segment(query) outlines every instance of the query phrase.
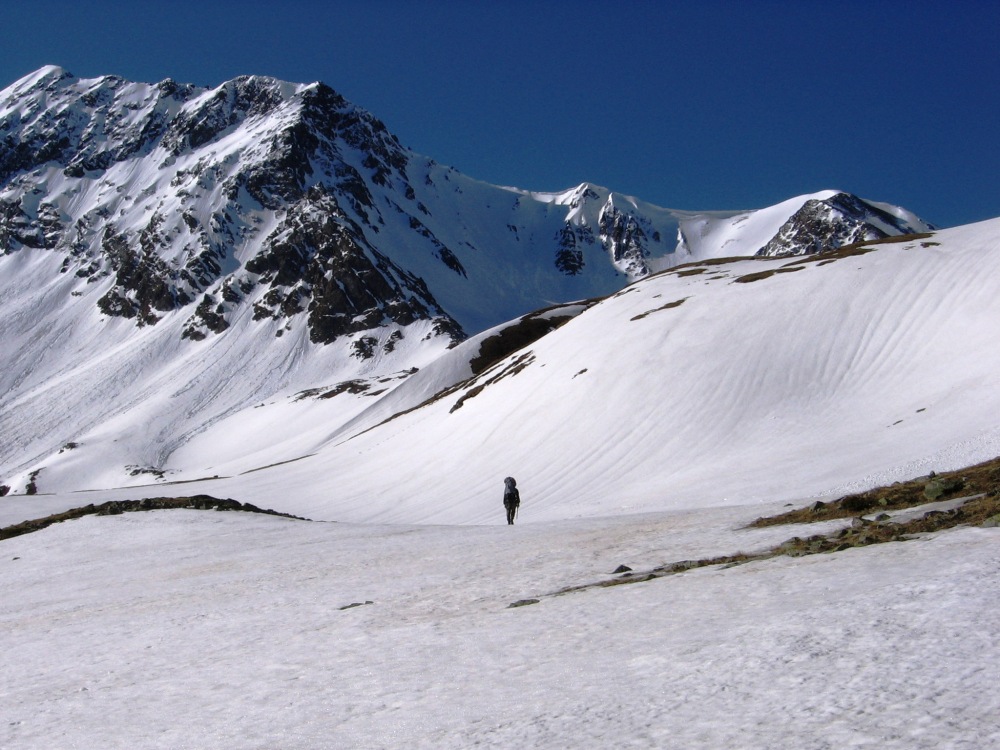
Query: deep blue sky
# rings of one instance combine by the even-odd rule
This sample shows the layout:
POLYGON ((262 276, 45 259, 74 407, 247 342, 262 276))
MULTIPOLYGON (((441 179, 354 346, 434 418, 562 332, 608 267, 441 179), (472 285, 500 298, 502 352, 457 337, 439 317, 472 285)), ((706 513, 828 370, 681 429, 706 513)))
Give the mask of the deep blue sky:
POLYGON ((0 2, 0 88, 46 63, 59 64, 82 78, 110 74, 152 83, 166 78, 212 86, 241 74, 265 74, 296 82, 324 81, 384 121, 405 145, 478 179, 536 190, 559 190, 588 180, 669 208, 689 209, 755 208, 828 187, 906 206, 933 223, 946 227, 1000 215, 1000 4, 993 0, 929 2, 882 0, 640 2, 624 0, 461 2, 380 1, 188 2, 0 2))

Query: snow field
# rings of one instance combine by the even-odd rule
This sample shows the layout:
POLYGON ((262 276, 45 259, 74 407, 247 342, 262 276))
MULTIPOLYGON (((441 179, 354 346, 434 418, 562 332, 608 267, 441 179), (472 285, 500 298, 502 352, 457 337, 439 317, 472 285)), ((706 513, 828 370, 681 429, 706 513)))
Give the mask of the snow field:
POLYGON ((86 518, 0 543, 0 647, 12 657, 0 661, 0 746, 14 750, 78 748, 552 747, 971 748, 995 747, 1000 644, 994 616, 1000 560, 996 529, 957 529, 920 540, 805 558, 781 558, 727 569, 709 568, 638 584, 545 597, 564 586, 606 579, 619 563, 641 570, 660 563, 769 546, 799 531, 786 528, 737 531, 755 515, 746 507, 505 527, 369 526, 298 522, 239 513, 166 511, 86 518), (508 610, 509 602, 541 596, 539 604, 508 610))

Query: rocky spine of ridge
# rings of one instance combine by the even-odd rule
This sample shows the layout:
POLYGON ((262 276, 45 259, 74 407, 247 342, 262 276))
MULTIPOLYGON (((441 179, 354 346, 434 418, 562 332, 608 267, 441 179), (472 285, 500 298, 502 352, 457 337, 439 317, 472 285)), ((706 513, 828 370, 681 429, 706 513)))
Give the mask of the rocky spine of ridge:
POLYGON ((566 201, 568 213, 565 223, 554 236, 556 245, 555 266, 563 274, 571 276, 583 273, 586 265, 585 249, 600 247, 615 268, 630 280, 636 280, 650 274, 648 259, 655 254, 661 255, 668 250, 663 244, 663 235, 651 219, 643 214, 636 205, 629 205, 628 200, 608 191, 603 195, 589 184, 584 183, 571 192, 566 201))

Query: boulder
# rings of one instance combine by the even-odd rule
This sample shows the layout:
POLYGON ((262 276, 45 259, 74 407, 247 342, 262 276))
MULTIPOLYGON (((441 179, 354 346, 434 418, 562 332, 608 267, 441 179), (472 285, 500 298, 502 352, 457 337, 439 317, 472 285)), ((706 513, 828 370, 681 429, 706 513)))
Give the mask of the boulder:
POLYGON ((925 484, 923 494, 927 500, 934 501, 958 491, 964 487, 964 480, 956 478, 945 478, 935 477, 925 484))

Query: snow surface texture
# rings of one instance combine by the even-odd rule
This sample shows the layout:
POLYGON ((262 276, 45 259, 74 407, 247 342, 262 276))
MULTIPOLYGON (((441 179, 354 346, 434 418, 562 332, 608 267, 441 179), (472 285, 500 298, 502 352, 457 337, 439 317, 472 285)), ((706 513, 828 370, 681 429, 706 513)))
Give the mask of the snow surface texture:
POLYGON ((741 508, 493 527, 419 527, 308 523, 240 513, 162 511, 80 519, 0 543, 0 745, 7 750, 67 750, 71 748, 231 748, 235 750, 342 748, 740 748, 744 750, 862 748, 885 750, 978 750, 999 747, 1000 634, 996 620, 1000 575, 1000 529, 963 528, 920 539, 803 558, 780 558, 726 569, 706 568, 653 581, 545 598, 564 586, 607 579, 620 563, 642 570, 664 562, 769 546, 789 536, 789 528, 738 531, 758 509, 741 508), (508 610, 514 600, 542 596, 538 604, 508 610))
POLYGON ((703 273, 670 272, 639 282, 586 311, 457 392, 364 433, 365 421, 308 451, 316 455, 297 464, 221 483, 234 494, 281 499, 283 509, 309 516, 358 520, 482 523, 492 519, 500 477, 517 477, 524 521, 797 498, 915 476, 932 469, 953 468, 1000 454, 1000 350, 996 345, 1000 307, 995 280, 1000 269, 999 221, 939 232, 931 239, 881 245, 871 253, 828 261, 750 260, 704 268, 703 273), (774 274, 748 283, 736 281, 764 271, 774 274), (497 380, 476 394, 475 387, 492 378, 497 380))

